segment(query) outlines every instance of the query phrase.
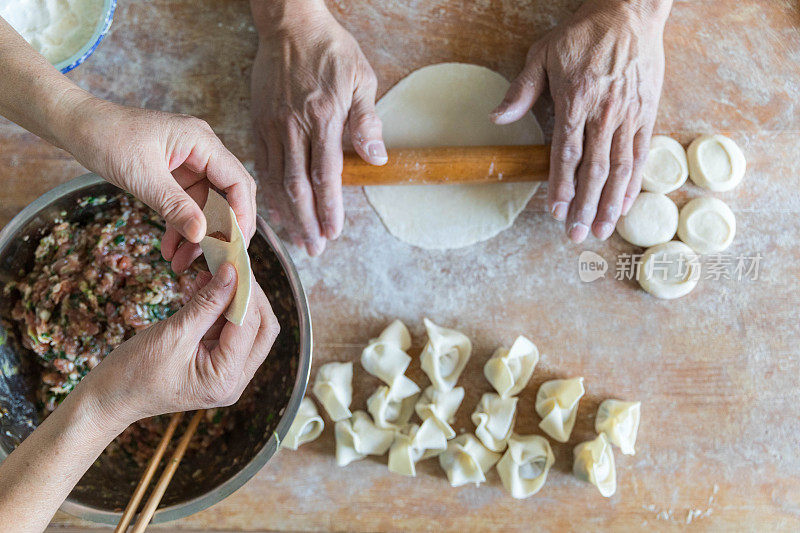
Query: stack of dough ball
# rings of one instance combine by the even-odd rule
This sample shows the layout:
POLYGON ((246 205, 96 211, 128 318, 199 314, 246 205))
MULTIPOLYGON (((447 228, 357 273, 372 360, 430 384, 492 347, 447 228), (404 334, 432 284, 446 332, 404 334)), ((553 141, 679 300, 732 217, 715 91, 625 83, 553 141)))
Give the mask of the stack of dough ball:
POLYGON ((620 218, 616 228, 620 236, 633 245, 644 247, 652 246, 670 241, 674 236, 678 228, 679 214, 676 204, 669 198, 663 194, 643 192, 638 195, 627 215, 620 218))
POLYGON ((659 135, 652 138, 642 178, 642 190, 650 192, 664 194, 674 191, 684 184, 689 174, 687 157, 683 147, 679 142, 667 136, 659 135))
POLYGON ((734 214, 727 204, 722 201, 712 197, 701 197, 690 201, 681 209, 677 231, 680 239, 698 253, 717 253, 726 249, 733 241, 736 230, 736 222, 734 214))
POLYGON ((719 134, 713 135, 704 135, 694 140, 688 148, 689 175, 693 182, 699 186, 717 192, 730 191, 743 179, 746 167, 745 158, 741 150, 734 141, 727 137, 719 134))
POLYGON ((690 247, 680 241, 671 241, 647 249, 641 258, 637 272, 637 279, 642 288, 653 296, 664 299, 674 299, 685 295, 692 291, 699 281, 700 269, 699 257, 690 247))

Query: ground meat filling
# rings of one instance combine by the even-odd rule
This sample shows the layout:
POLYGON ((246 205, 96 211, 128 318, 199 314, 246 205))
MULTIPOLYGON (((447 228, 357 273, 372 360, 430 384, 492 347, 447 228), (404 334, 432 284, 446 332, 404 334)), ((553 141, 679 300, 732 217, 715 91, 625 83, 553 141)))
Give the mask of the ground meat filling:
POLYGON ((162 219, 137 200, 121 195, 119 201, 100 210, 89 223, 60 222, 41 238, 36 249, 33 269, 21 280, 6 285, 5 293, 17 292, 19 298, 11 314, 21 329, 23 345, 38 355, 43 368, 41 398, 44 414, 51 412, 90 370, 116 347, 139 331, 175 312, 191 298, 196 270, 176 275, 161 255, 159 237, 164 228, 162 219))

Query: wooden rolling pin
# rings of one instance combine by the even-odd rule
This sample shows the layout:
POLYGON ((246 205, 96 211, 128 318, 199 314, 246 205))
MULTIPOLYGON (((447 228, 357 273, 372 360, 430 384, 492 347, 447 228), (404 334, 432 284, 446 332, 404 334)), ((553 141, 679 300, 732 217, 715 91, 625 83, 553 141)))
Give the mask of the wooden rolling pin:
POLYGON ((477 183, 536 181, 546 181, 548 176, 550 147, 546 145, 531 146, 522 145, 518 146, 478 146, 395 149, 388 150, 389 160, 385 166, 369 165, 353 152, 344 153, 343 185, 351 186, 477 183))

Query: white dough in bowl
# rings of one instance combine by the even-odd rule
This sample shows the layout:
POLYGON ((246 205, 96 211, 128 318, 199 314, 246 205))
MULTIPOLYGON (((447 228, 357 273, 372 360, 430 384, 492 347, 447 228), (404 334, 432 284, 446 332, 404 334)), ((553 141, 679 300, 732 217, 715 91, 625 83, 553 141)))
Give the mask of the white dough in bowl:
POLYGON ((723 201, 710 197, 701 197, 693 200, 686 204, 680 211, 678 230, 678 235, 680 239, 698 253, 714 253, 723 251, 732 243, 736 230, 736 222, 734 213, 723 201))
POLYGON ((626 216, 621 217, 618 222, 616 228, 620 236, 628 242, 637 246, 646 247, 652 246, 670 241, 677 231, 679 215, 677 206, 671 199, 662 194, 642 192, 637 197, 626 216))
MULTIPOLYGON (((421 68, 400 81, 381 98, 377 105, 377 112, 383 122, 383 135, 388 149, 449 146, 543 144, 543 134, 533 115, 529 113, 513 124, 500 126, 490 123, 489 114, 505 95, 510 83, 498 73, 481 66, 459 63, 442 63, 421 68)), ((408 244, 429 249, 449 249, 463 247, 488 239, 511 226, 537 189, 539 183, 508 183, 469 185, 405 185, 364 187, 366 196, 391 234, 408 244)))
POLYGON ((649 192, 665 194, 674 191, 684 184, 688 176, 688 163, 686 153, 683 147, 679 142, 668 136, 659 135, 652 137, 647 158, 643 172, 642 189, 649 192))
POLYGON ((745 173, 746 165, 744 154, 734 141, 724 135, 717 134, 713 135, 704 135, 694 140, 688 149, 689 175, 693 182, 697 185, 716 192, 721 192, 730 190, 740 183, 745 173))
POLYGON ((700 267, 699 256, 687 245, 678 241, 672 241, 649 248, 643 253, 637 272, 637 279, 642 288, 653 296, 664 299, 673 299, 686 295, 694 289, 698 282, 700 275, 700 267))

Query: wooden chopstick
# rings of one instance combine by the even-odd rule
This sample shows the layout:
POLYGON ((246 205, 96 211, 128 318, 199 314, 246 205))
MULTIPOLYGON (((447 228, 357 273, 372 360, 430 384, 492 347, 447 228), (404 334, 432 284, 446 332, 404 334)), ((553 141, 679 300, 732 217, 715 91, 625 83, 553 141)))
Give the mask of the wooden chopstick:
MULTIPOLYGON (((201 409, 195 412, 171 457, 143 508, 136 523, 133 528, 133 533, 143 533, 153 516, 169 484, 183 457, 205 411, 201 409)), ((168 427, 146 469, 115 531, 120 533, 126 530, 160 461, 176 427, 182 417, 182 413, 173 414, 168 427)))
POLYGON ((122 533, 126 531, 153 477, 173 435, 175 430, 182 419, 184 412, 172 413, 168 426, 147 466, 145 471, 140 479, 128 504, 124 511, 121 519, 113 533, 122 533))

